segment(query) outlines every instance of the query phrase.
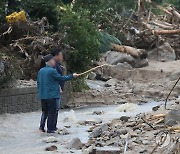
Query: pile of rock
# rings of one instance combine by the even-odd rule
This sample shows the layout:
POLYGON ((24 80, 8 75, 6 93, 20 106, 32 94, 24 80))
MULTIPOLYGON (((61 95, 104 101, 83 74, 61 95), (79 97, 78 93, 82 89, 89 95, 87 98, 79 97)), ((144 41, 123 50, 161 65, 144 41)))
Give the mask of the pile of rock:
POLYGON ((144 115, 140 114, 135 117, 128 117, 124 116, 114 120, 112 122, 99 125, 99 124, 94 126, 89 129, 90 134, 89 136, 89 140, 87 144, 86 143, 84 148, 91 147, 91 150, 98 151, 108 151, 112 153, 113 150, 117 152, 117 147, 119 152, 123 152, 127 150, 128 152, 132 151, 136 153, 150 153, 154 151, 164 153, 168 147, 174 146, 176 148, 169 150, 169 153, 173 151, 178 151, 179 143, 179 137, 177 133, 180 131, 179 126, 180 123, 179 110, 177 111, 171 111, 167 114, 155 114, 157 115, 149 114, 144 115), (169 120, 173 122, 171 126, 174 125, 173 127, 166 127, 167 123, 169 120), (160 145, 158 142, 161 137, 165 140, 160 145), (163 134, 166 134, 166 137, 164 138, 163 134))

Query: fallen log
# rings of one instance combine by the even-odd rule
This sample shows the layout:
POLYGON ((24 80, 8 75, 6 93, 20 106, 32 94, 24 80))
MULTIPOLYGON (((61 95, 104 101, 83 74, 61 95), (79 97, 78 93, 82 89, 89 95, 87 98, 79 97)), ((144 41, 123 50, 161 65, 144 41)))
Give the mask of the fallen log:
POLYGON ((154 30, 154 33, 161 35, 172 34, 179 34, 180 33, 180 29, 177 29, 173 30, 154 30))
POLYGON ((145 50, 141 49, 137 49, 129 46, 124 46, 112 43, 111 46, 112 44, 113 50, 114 50, 118 52, 120 52, 128 54, 136 58, 144 56, 148 56, 145 54, 147 54, 145 50))
POLYGON ((173 15, 174 16, 180 20, 180 13, 176 11, 176 9, 172 7, 169 7, 169 10, 173 15))
POLYGON ((141 24, 146 27, 149 31, 150 31, 152 32, 145 34, 147 35, 158 34, 159 35, 174 34, 179 34, 180 33, 180 29, 173 29, 169 30, 167 29, 163 30, 165 29, 161 30, 156 30, 151 27, 151 25, 145 22, 142 22, 141 24))
POLYGON ((180 126, 176 126, 178 127, 169 127, 167 128, 171 131, 180 132, 180 126))
POLYGON ((150 23, 164 29, 170 30, 173 29, 173 26, 169 26, 165 25, 162 23, 154 21, 151 21, 150 23))
POLYGON ((169 10, 161 6, 156 3, 151 1, 147 1, 148 3, 160 10, 171 16, 173 15, 169 10))
POLYGON ((153 115, 153 116, 149 118, 153 120, 155 119, 162 118, 166 118, 164 117, 168 114, 163 113, 161 114, 153 115))

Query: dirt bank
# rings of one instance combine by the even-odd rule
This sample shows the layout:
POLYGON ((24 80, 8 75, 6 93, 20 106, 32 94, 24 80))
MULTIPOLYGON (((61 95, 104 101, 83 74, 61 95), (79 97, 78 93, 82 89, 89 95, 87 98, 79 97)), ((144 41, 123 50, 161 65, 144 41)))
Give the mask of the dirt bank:
MULTIPOLYGON (((136 103, 138 104, 147 102, 151 100, 164 100, 179 77, 180 73, 179 67, 180 65, 180 61, 164 62, 151 61, 147 67, 139 68, 135 68, 131 70, 123 69, 125 70, 120 70, 117 66, 113 66, 102 69, 97 71, 98 73, 100 72, 105 77, 111 79, 107 81, 93 80, 87 80, 87 84, 89 85, 90 89, 85 91, 82 93, 74 93, 72 99, 69 103, 69 105, 75 106, 87 104, 89 105, 98 104, 120 104, 125 102, 136 103)), ((171 100, 179 96, 180 90, 180 85, 178 84, 171 95, 171 100)))

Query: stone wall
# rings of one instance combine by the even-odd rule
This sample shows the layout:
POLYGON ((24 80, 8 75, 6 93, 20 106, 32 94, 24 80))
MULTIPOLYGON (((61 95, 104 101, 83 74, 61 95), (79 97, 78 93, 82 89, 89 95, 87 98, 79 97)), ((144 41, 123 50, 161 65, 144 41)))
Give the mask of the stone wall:
POLYGON ((41 106, 39 101, 37 99, 37 88, 35 87, 26 87, 24 88, 18 88, 4 89, 0 90, 0 114, 7 113, 14 113, 27 112, 34 111, 40 109, 41 106))
MULTIPOLYGON (((37 88, 35 87, 26 87, 22 88, 18 88, 2 89, 0 91, 0 114, 7 113, 13 113, 30 112, 35 111, 41 109, 41 104, 37 99, 37 88)), ((61 98, 61 106, 66 106, 67 103, 71 97, 71 87, 70 83, 65 84, 65 88, 63 94, 61 98)))

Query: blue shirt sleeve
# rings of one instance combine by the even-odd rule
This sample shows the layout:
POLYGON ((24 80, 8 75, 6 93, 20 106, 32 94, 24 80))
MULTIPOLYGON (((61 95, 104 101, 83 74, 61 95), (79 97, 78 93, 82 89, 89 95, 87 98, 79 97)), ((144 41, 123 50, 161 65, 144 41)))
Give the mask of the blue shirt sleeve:
POLYGON ((60 81, 58 82, 64 81, 68 81, 73 79, 73 74, 72 74, 65 76, 60 75, 55 69, 52 69, 51 72, 51 74, 54 79, 60 81))

